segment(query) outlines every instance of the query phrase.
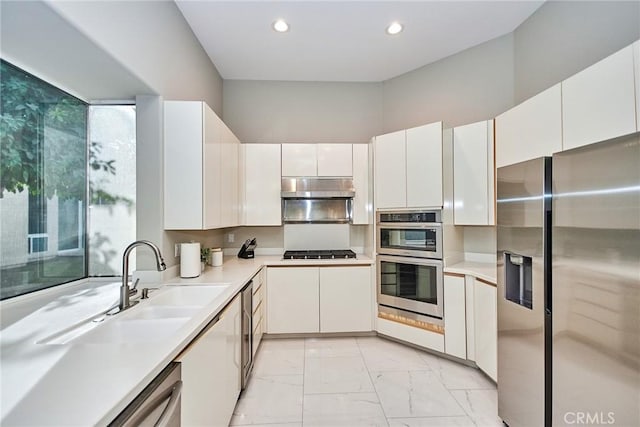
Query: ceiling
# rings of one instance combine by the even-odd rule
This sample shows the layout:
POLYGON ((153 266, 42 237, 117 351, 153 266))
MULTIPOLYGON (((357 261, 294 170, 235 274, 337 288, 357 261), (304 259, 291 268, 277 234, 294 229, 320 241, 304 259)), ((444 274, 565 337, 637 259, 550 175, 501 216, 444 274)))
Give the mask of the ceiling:
POLYGON ((303 81, 332 81, 377 82, 392 78, 512 31, 541 6, 545 1, 330 1, 266 1, 175 0, 186 20, 224 79, 303 81), (394 36, 387 35, 384 28, 394 20, 404 24, 404 31, 394 36), (270 25, 278 18, 286 19, 291 29, 285 33, 276 33, 270 25))

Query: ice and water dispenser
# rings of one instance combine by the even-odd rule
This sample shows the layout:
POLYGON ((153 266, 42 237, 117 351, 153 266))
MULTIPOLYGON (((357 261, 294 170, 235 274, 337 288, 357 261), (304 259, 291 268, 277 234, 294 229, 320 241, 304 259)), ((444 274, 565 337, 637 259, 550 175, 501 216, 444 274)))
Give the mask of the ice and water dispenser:
POLYGON ((533 309, 532 268, 532 257, 505 252, 504 254, 505 278, 505 294, 506 299, 529 309, 533 309))

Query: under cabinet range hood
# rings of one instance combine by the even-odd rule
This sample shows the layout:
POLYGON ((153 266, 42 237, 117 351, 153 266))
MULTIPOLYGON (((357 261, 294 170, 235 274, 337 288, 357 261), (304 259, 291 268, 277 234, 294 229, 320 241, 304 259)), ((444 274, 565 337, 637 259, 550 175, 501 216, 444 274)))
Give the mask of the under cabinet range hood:
POLYGON ((352 205, 355 194, 352 178, 299 177, 294 178, 282 178, 281 184, 282 210, 283 223, 352 223, 352 205))

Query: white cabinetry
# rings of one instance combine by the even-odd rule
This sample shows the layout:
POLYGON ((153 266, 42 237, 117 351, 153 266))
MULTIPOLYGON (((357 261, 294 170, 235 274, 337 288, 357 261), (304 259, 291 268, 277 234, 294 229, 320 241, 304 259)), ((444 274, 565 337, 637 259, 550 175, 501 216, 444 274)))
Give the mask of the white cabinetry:
POLYGON ((565 150, 636 132, 636 107, 634 81, 633 46, 628 46, 562 82, 563 149, 565 150))
POLYGON ((442 193, 442 122, 438 122, 405 130, 406 131, 406 207, 410 208, 417 207, 441 207, 443 198, 442 193))
POLYGON ((376 137, 374 142, 375 152, 375 203, 377 209, 396 208, 436 207, 442 206, 442 122, 431 124, 395 132, 376 137))
POLYGON ((348 177, 353 175, 353 153, 351 144, 317 144, 317 172, 318 176, 335 177, 348 177))
POLYGON ((453 133, 454 173, 454 224, 459 225, 495 225, 495 198, 493 120, 489 120, 454 128, 453 133))
POLYGON ((164 229, 209 229, 221 226, 221 215, 220 202, 222 198, 221 167, 221 134, 222 122, 204 102, 179 101, 165 101, 164 107, 164 229))
POLYGON ((282 333, 304 333, 319 332, 319 276, 317 267, 293 267, 289 268, 267 268, 267 324, 268 332, 273 334, 282 333))
POLYGON ((372 315, 373 297, 371 277, 371 269, 368 265, 358 267, 319 267, 320 281, 320 332, 356 332, 372 330, 372 315))
POLYGON ((374 157, 375 185, 375 207, 379 209, 399 207, 406 207, 406 157, 405 138, 406 132, 403 130, 375 137, 374 143, 375 151, 374 157))
POLYGON ((463 359, 467 359, 466 338, 465 287, 465 277, 461 275, 444 274, 444 344, 445 353, 463 359))
POLYGON ((219 426, 228 425, 231 419, 240 390, 240 385, 241 305, 240 298, 238 295, 220 315, 218 320, 193 341, 176 360, 181 362, 183 389, 181 401, 181 426, 219 426))
POLYGON ((220 164, 221 178, 221 201, 220 205, 221 213, 221 227, 232 227, 240 224, 240 190, 239 186, 240 178, 240 141, 224 123, 220 121, 221 127, 221 160, 220 164))
POLYGON ((242 225, 281 225, 281 178, 280 171, 281 159, 280 144, 241 144, 242 186, 242 225))
POLYGON ((474 313, 475 317, 474 321, 475 333, 475 361, 478 367, 482 370, 495 381, 497 381, 497 288, 493 285, 476 278, 474 281, 474 313))
POLYGON ((282 144, 282 177, 309 176, 314 176, 337 177, 352 176, 352 144, 308 144, 282 144))
POLYGON ((369 144, 353 144, 353 183, 355 192, 355 196, 353 202, 353 214, 352 223, 356 225, 369 223, 370 208, 369 195, 369 144))
POLYGON ((549 156, 562 150, 562 114, 561 85, 557 84, 500 115, 495 120, 496 167, 500 167, 544 156, 549 156))
POLYGON ((337 266, 335 267, 271 267, 267 269, 267 332, 272 334, 283 333, 339 332, 372 331, 373 288, 371 280, 371 266, 337 266))

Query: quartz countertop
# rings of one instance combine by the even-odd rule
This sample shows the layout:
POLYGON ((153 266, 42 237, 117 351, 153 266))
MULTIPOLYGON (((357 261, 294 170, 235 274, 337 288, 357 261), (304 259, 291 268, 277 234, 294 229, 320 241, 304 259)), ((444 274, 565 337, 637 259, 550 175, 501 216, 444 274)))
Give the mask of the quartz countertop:
POLYGON ((444 267, 444 273, 454 273, 467 275, 471 275, 475 277, 497 285, 496 262, 461 261, 444 267))
MULTIPOLYGON (((207 267, 199 277, 190 279, 176 278, 155 286, 161 289, 151 292, 150 301, 171 285, 225 285, 224 290, 204 305, 180 327, 165 339, 140 342, 80 343, 81 339, 62 344, 44 344, 50 337, 81 322, 85 322, 104 312, 118 301, 120 283, 82 284, 66 289, 44 305, 40 305, 13 323, 3 322, 0 337, 0 376, 1 380, 0 423, 4 426, 22 425, 35 426, 72 426, 107 425, 161 372, 226 305, 263 266, 295 266, 372 265, 372 258, 358 254, 358 258, 342 260, 283 260, 281 256, 259 256, 249 260, 227 257, 221 267, 207 267)), ((109 322, 118 321, 118 316, 126 316, 129 311, 109 318, 109 322)), ((144 301, 136 307, 143 307, 144 301)))

